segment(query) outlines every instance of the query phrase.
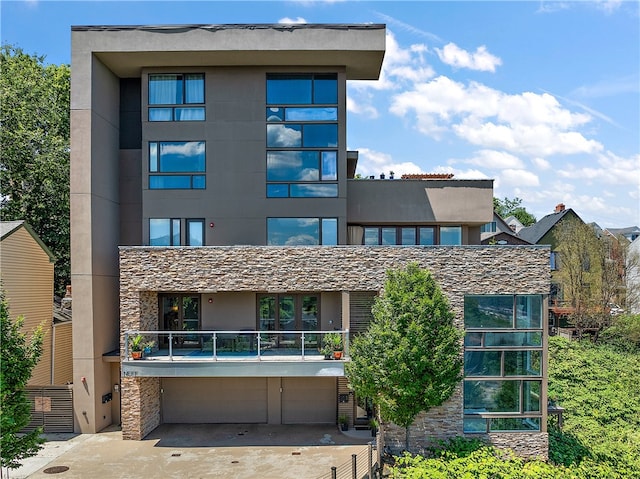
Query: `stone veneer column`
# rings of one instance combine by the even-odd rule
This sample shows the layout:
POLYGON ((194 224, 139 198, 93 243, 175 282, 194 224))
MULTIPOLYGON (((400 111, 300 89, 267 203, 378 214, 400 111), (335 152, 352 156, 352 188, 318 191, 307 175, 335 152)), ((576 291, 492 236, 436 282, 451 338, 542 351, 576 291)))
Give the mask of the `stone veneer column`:
POLYGON ((124 377, 122 380, 122 429, 123 439, 136 440, 140 440, 160 425, 160 378, 151 378, 147 377, 141 378, 124 377))
MULTIPOLYGON (((141 440, 160 424, 160 378, 145 378, 123 377, 121 395, 121 418, 123 439, 141 440)), ((128 330, 158 330, 158 296, 156 292, 142 291, 143 292, 129 291, 127 295, 121 295, 121 356, 124 360, 124 332, 128 330)))

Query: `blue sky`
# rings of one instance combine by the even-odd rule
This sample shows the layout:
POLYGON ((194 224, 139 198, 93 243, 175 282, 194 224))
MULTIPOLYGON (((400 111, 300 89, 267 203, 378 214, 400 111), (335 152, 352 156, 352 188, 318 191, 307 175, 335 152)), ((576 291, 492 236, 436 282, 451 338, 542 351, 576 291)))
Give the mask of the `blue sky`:
POLYGON ((572 208, 587 222, 597 222, 602 228, 640 225, 640 2, 612 0, 592 1, 483 2, 381 1, 206 1, 184 2, 162 1, 91 1, 1 0, 1 39, 31 54, 45 55, 47 63, 70 63, 70 25, 147 24, 294 23, 383 23, 387 25, 387 50, 380 81, 349 82, 347 148, 360 151, 358 172, 364 175, 452 172, 455 178, 493 178, 496 197, 522 197, 524 206, 538 218, 551 213, 558 202, 572 208))

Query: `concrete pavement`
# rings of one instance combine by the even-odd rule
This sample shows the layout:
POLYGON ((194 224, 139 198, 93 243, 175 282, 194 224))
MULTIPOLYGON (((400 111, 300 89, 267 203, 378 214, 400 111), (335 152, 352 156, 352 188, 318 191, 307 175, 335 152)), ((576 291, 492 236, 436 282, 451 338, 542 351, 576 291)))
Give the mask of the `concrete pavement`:
POLYGON ((358 454, 358 459, 364 466, 368 441, 372 440, 369 431, 350 431, 344 434, 335 426, 303 425, 215 425, 211 424, 185 425, 164 424, 141 441, 124 441, 120 431, 114 429, 96 434, 72 435, 49 435, 49 440, 38 456, 24 460, 23 467, 10 473, 10 479, 42 479, 46 478, 77 479, 94 478, 124 479, 144 477, 197 479, 202 478, 247 479, 252 478, 295 479, 328 477, 332 466, 350 468, 352 454, 358 454))

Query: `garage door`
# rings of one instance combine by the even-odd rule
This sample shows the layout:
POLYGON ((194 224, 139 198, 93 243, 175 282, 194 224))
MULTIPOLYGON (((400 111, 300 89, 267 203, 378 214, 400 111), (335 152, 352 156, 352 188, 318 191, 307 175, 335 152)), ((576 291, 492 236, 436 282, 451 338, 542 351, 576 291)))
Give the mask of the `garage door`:
POLYGON ((320 423, 335 424, 337 411, 337 383, 336 378, 282 378, 282 424, 307 424, 320 423))
POLYGON ((267 378, 165 378, 162 382, 162 411, 164 423, 267 423, 267 378))

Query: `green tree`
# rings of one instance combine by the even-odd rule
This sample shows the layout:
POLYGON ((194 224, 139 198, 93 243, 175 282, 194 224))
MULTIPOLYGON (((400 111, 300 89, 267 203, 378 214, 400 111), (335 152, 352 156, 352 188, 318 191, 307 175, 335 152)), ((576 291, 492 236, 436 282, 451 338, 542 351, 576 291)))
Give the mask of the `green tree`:
POLYGON ((21 330, 23 318, 19 317, 13 322, 9 317, 9 310, 3 294, 0 296, 1 350, 0 379, 0 446, 1 466, 10 469, 19 467, 22 459, 33 456, 37 453, 43 440, 39 429, 22 435, 20 431, 30 422, 30 403, 24 390, 34 367, 37 363, 42 353, 43 332, 41 328, 36 328, 29 341, 21 330))
POLYGON ((21 49, 8 45, 2 45, 0 60, 0 165, 2 180, 0 198, 0 219, 4 221, 13 220, 26 220, 56 257, 55 276, 55 287, 57 292, 62 294, 70 280, 69 162, 69 150, 70 68, 66 65, 44 65, 44 58, 26 54, 21 49))
POLYGON ((408 429, 418 413, 442 404, 452 395, 462 376, 461 340, 462 334, 453 324, 454 317, 447 300, 430 272, 419 268, 417 264, 412 263, 405 269, 388 271, 383 291, 372 307, 373 318, 366 332, 354 338, 350 349, 351 361, 344 366, 350 383, 358 396, 371 398, 379 411, 382 418, 405 428, 407 450, 409 441, 408 429))
POLYGON ((500 217, 505 218, 512 215, 516 217, 524 226, 530 226, 536 222, 535 216, 527 211, 522 205, 522 199, 516 197, 512 199, 507 198, 501 199, 493 197, 493 202, 494 210, 500 217))
POLYGON ((553 278, 561 285, 564 299, 575 309, 568 319, 578 330, 579 336, 587 328, 596 330, 595 340, 597 340, 600 331, 611 323, 611 317, 609 313, 609 305, 624 288, 624 256, 615 255, 612 246, 618 244, 609 237, 598 237, 593 227, 575 218, 565 218, 554 231, 554 238, 561 265, 553 278))

